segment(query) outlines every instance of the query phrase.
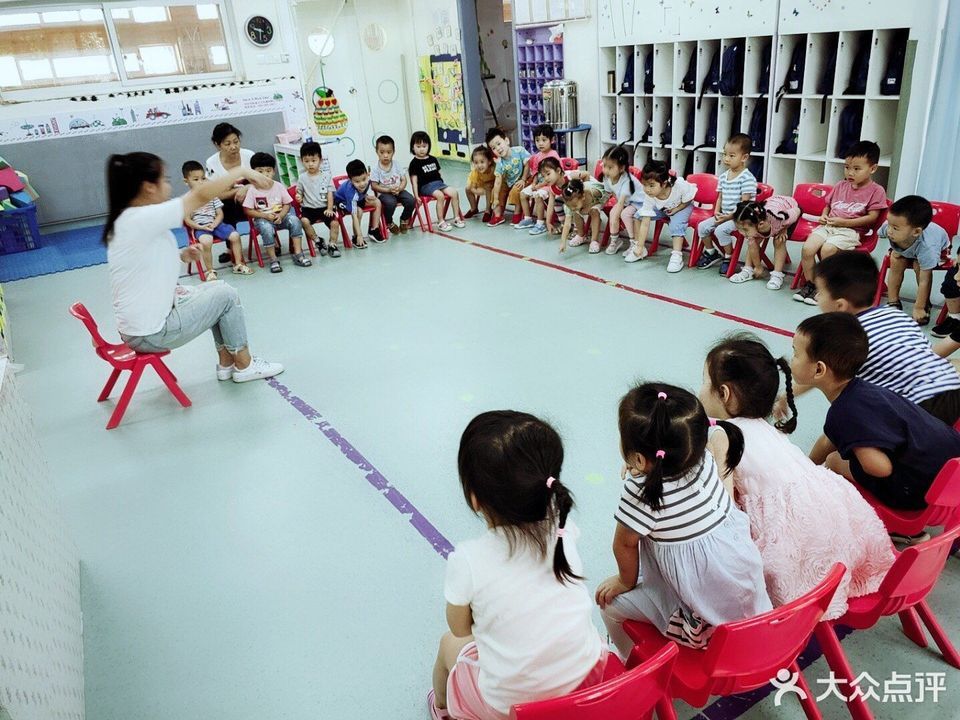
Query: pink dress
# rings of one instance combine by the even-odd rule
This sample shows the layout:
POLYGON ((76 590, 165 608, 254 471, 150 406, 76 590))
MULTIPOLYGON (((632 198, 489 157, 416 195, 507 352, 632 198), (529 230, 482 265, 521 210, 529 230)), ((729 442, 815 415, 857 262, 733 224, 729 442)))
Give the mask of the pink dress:
POLYGON ((761 553, 768 594, 775 607, 789 602, 809 591, 822 580, 834 563, 841 562, 848 568, 824 618, 836 619, 847 610, 847 598, 875 592, 894 559, 893 548, 889 535, 875 512, 843 477, 813 462, 783 434, 765 420, 739 418, 731 420, 743 433, 745 442, 743 458, 733 474, 738 503, 749 517, 752 536, 761 553))

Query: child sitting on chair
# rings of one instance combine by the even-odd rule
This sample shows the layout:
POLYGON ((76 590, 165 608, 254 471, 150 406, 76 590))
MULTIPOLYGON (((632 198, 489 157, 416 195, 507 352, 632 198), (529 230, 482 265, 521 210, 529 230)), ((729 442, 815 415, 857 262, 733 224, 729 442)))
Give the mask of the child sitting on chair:
POLYGON ((564 205, 566 209, 561 238, 560 253, 565 252, 571 229, 575 229, 575 235, 569 239, 569 246, 574 247, 586 244, 585 229, 586 222, 590 222, 591 237, 590 244, 599 246, 599 238, 603 215, 602 209, 612 195, 598 182, 593 180, 571 179, 563 190, 564 205))
POLYGON ((394 162, 395 144, 393 138, 387 135, 382 135, 376 139, 376 150, 379 162, 373 167, 370 175, 374 191, 378 194, 390 232, 404 234, 410 229, 417 201, 406 189, 408 179, 407 171, 394 162), (393 220, 396 208, 399 203, 403 208, 398 226, 393 220))
MULTIPOLYGON (((261 242, 268 255, 271 273, 281 273, 282 268, 276 256, 277 232, 281 229, 287 229, 293 244, 294 262, 297 266, 308 267, 312 265, 311 261, 302 251, 303 227, 297 215, 291 212, 291 199, 286 187, 275 180, 273 186, 267 191, 252 188, 248 191, 242 205, 261 238, 261 242)), ((251 168, 271 178, 275 177, 276 159, 271 154, 259 152, 254 154, 251 160, 251 168)))
POLYGON ((328 255, 334 258, 340 257, 341 253, 337 245, 340 227, 337 221, 333 196, 334 188, 330 171, 322 167, 322 148, 317 142, 306 142, 301 146, 300 155, 306 171, 298 176, 296 195, 301 207, 302 223, 307 237, 317 245, 321 256, 328 255), (328 228, 329 236, 328 244, 318 236, 313 225, 320 222, 328 228))
MULTIPOLYGON (((460 228, 465 227, 460 210, 458 189, 448 186, 441 177, 439 160, 430 154, 432 143, 430 136, 425 131, 417 131, 412 134, 410 142, 410 151, 414 156, 408 168, 414 195, 421 203, 420 198, 432 197, 436 202, 439 231, 447 232, 452 229, 450 224, 444 219, 446 202, 449 202, 453 210, 453 226, 460 228)), ((424 204, 423 209, 425 213, 429 213, 429 208, 424 204)))
POLYGON ((496 126, 486 132, 486 143, 497 159, 495 170, 496 179, 493 192, 494 200, 494 215, 488 224, 492 227, 506 222, 504 215, 506 206, 510 203, 515 208, 511 223, 516 226, 523 218, 520 201, 520 192, 528 183, 530 176, 528 161, 531 155, 523 146, 511 146, 506 131, 496 126))
POLYGON ((556 150, 552 147, 554 132, 551 126, 546 124, 541 124, 534 128, 533 132, 534 140, 537 151, 528 159, 528 171, 533 180, 520 191, 520 201, 524 219, 514 226, 518 229, 529 229, 529 234, 538 235, 546 233, 545 214, 546 203, 549 199, 550 191, 541 171, 542 162, 549 157, 559 162, 560 158, 556 150), (534 207, 530 208, 532 200, 534 207), (532 218, 536 214, 536 221, 532 218))
MULTIPOLYGON (((219 198, 215 198, 199 208, 183 221, 193 230, 195 238, 201 246, 206 281, 218 279, 216 270, 213 266, 212 253, 212 245, 215 239, 223 240, 228 243, 233 264, 233 274, 250 275, 254 273, 243 261, 240 236, 233 226, 224 222, 223 203, 219 198)), ((207 181, 206 172, 200 162, 190 160, 182 165, 182 173, 185 184, 192 190, 207 181)))
POLYGON ((473 149, 471 158, 472 168, 468 176, 466 188, 466 193, 470 209, 464 214, 464 218, 468 219, 478 214, 479 210, 479 201, 481 197, 486 198, 486 210, 482 216, 482 223, 489 223, 492 217, 493 199, 493 192, 495 181, 494 165, 495 159, 490 149, 484 145, 480 145, 473 149))
POLYGON ((932 223, 933 209, 929 201, 919 195, 910 195, 899 199, 890 206, 887 220, 879 231, 880 237, 888 239, 890 244, 890 269, 886 280, 888 288, 888 304, 903 310, 899 295, 905 270, 912 266, 917 278, 917 297, 913 307, 912 316, 919 326, 926 326, 930 320, 928 306, 932 284, 933 270, 949 257, 950 243, 947 233, 940 225, 932 223))
POLYGON ((367 249, 367 243, 362 231, 361 216, 367 207, 374 207, 369 219, 368 232, 370 239, 378 244, 386 241, 380 228, 382 205, 374 193, 367 167, 360 159, 353 159, 347 165, 346 170, 349 181, 341 184, 334 194, 334 199, 338 210, 345 215, 350 215, 352 219, 353 235, 353 244, 359 249, 367 249))

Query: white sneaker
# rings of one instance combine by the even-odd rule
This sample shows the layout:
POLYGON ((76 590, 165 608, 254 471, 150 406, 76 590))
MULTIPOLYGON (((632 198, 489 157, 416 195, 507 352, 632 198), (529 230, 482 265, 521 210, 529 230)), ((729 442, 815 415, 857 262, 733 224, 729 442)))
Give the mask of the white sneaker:
POLYGON ((587 243, 586 238, 578 235, 574 235, 567 244, 571 247, 575 247, 580 246, 587 243))
POLYGON ((784 281, 784 273, 776 271, 771 271, 770 277, 766 285, 767 289, 776 291, 781 289, 784 281))
POLYGON ((639 247, 639 255, 637 252, 635 245, 632 243, 630 247, 623 256, 625 262, 630 263, 639 261, 645 258, 649 254, 644 244, 639 247))
POLYGON ((260 379, 266 379, 278 375, 284 371, 284 366, 279 363, 271 363, 257 357, 253 357, 249 366, 242 370, 234 370, 232 377, 234 383, 240 383, 260 379))
POLYGON ((683 254, 679 252, 671 252, 670 260, 668 261, 667 272, 672 273, 680 272, 684 266, 683 254))
POLYGON ((733 275, 729 278, 730 282, 737 284, 745 283, 755 279, 754 271, 752 267, 744 266, 741 270, 733 275))
POLYGON ((621 250, 624 245, 625 241, 618 237, 611 237, 611 238, 607 247, 604 252, 609 255, 614 255, 621 250))
POLYGON ((218 381, 226 381, 231 379, 235 371, 235 367, 232 363, 229 367, 223 367, 218 363, 216 367, 216 373, 218 381))
POLYGON ((595 240, 590 242, 588 252, 591 254, 598 254, 600 251, 600 242, 595 240))

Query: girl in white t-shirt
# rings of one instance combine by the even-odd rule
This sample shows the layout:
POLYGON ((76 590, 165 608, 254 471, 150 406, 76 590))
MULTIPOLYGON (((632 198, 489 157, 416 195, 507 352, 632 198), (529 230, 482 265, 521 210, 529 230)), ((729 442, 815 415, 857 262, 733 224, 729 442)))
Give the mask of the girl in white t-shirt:
POLYGON ((272 179, 250 169, 238 168, 221 177, 200 184, 178 198, 170 199, 171 187, 163 161, 155 155, 143 151, 112 156, 107 161, 109 212, 104 232, 114 311, 118 329, 124 342, 136 352, 153 353, 179 347, 208 330, 212 332, 219 358, 216 372, 218 380, 240 382, 270 377, 283 371, 282 365, 250 356, 243 310, 236 290, 222 281, 211 281, 198 286, 180 286, 179 281, 181 262, 202 262, 202 252, 198 244, 179 250, 172 229, 181 227, 184 219, 242 179, 264 189, 273 185, 272 179))
POLYGON ((427 705, 434 720, 452 718, 459 720, 507 720, 512 705, 563 695, 601 682, 608 652, 591 620, 591 597, 582 579, 582 565, 575 544, 580 532, 567 518, 575 503, 569 490, 559 480, 564 451, 559 435, 550 425, 529 414, 511 411, 492 411, 476 416, 464 431, 459 446, 458 469, 466 503, 485 519, 488 528, 481 537, 460 543, 448 559, 444 592, 449 632, 442 637, 427 705))
POLYGON ((632 215, 638 212, 642 217, 641 225, 636 234, 637 241, 624 256, 626 262, 636 262, 647 255, 645 244, 651 219, 668 222, 672 245, 672 249, 667 271, 673 273, 678 272, 684 267, 682 251, 697 189, 695 185, 677 176, 676 172, 663 161, 651 160, 646 163, 641 172, 641 184, 644 191, 631 197, 630 208, 623 213, 632 215))
MULTIPOLYGON (((602 159, 603 184, 605 190, 613 196, 615 203, 609 212, 609 242, 605 252, 610 255, 615 255, 625 243, 619 237, 621 221, 632 246, 634 237, 632 216, 622 214, 637 189, 635 180, 629 169, 629 155, 622 145, 607 149, 602 159)), ((590 252, 595 252, 592 246, 590 252)))

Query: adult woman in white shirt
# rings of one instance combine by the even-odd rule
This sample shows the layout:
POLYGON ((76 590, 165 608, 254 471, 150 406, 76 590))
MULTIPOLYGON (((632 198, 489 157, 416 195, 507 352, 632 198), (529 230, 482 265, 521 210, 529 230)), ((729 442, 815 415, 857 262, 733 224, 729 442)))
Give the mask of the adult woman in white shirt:
MULTIPOLYGON (((225 177, 234 170, 251 168, 250 161, 254 153, 241 147, 242 132, 227 121, 216 125, 212 133, 211 140, 218 150, 206 160, 207 175, 211 179, 225 177)), ((249 186, 238 183, 229 187, 217 196, 224 202, 224 221, 234 226, 247 219, 241 206, 249 186)))
POLYGON ((243 179, 266 190, 273 181, 250 169, 238 168, 171 200, 171 187, 162 159, 150 153, 136 152, 124 155, 112 155, 107 162, 109 213, 103 236, 107 250, 114 311, 121 338, 137 352, 158 352, 181 346, 210 328, 220 358, 216 369, 218 379, 240 382, 275 376, 284 370, 282 365, 250 356, 243 311, 237 290, 221 281, 213 281, 197 286, 181 286, 178 282, 182 262, 200 262, 200 246, 189 246, 181 251, 171 230, 181 226, 184 218, 243 179))

